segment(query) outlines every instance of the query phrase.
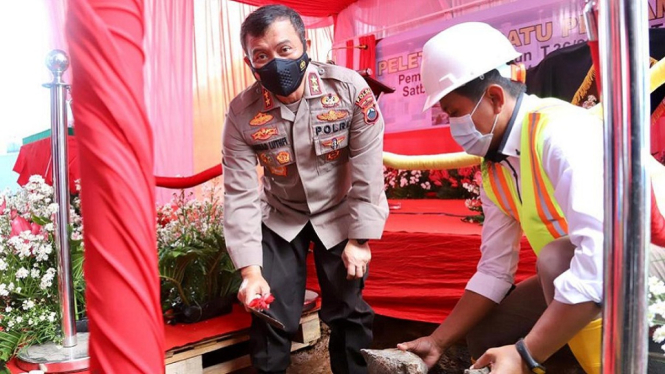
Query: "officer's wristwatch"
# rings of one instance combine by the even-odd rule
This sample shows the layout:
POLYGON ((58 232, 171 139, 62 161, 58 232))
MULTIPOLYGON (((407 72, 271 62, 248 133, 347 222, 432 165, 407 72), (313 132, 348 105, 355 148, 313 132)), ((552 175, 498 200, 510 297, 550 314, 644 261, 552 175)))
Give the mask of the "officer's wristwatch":
POLYGON ((520 339, 515 345, 518 352, 522 359, 526 364, 532 373, 539 374, 545 374, 546 372, 545 367, 538 363, 531 355, 527 348, 523 339, 520 339))
POLYGON ((368 242, 370 240, 368 239, 355 239, 358 244, 361 245, 362 245, 368 242))

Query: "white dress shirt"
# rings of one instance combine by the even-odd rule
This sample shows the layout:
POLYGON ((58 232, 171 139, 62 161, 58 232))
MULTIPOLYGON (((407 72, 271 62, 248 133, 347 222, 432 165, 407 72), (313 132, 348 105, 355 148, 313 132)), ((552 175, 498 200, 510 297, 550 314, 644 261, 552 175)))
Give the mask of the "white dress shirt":
MULTIPOLYGON (((567 110, 548 125, 543 134, 542 165, 554 188, 554 196, 567 220, 570 240, 576 247, 570 268, 555 280, 555 300, 568 304, 573 304, 590 301, 601 303, 603 295, 603 134, 602 120, 581 108, 575 108, 571 111, 567 110)), ((481 196, 485 219, 482 231, 481 258, 474 276, 469 280, 466 289, 482 295, 498 303, 505 297, 513 284, 518 262, 522 230, 519 222, 507 215, 488 198, 482 187, 481 196)), ((514 177, 516 185, 521 192, 520 155, 522 126, 524 118, 538 105, 539 97, 525 95, 512 128, 500 152, 509 157, 500 163, 502 167, 506 167, 514 177)))

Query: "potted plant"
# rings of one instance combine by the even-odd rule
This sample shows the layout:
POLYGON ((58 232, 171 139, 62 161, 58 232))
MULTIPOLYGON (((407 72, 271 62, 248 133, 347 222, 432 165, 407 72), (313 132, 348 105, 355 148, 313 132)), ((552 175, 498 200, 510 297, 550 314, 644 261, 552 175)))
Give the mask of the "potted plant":
POLYGON ((231 311, 241 280, 232 263, 225 245, 222 224, 222 209, 216 194, 217 190, 216 185, 205 185, 202 199, 194 199, 192 193, 186 194, 184 190, 176 193, 170 203, 158 207, 157 213, 158 262, 161 281, 162 308, 167 322, 176 322, 193 323, 231 311))

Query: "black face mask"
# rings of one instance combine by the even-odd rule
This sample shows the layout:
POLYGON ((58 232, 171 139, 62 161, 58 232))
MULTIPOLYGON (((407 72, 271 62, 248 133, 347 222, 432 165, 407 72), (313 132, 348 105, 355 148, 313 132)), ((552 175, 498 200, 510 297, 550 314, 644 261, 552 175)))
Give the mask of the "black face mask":
POLYGON ((287 96, 297 90, 301 83, 310 60, 305 52, 301 57, 295 60, 275 58, 262 67, 257 69, 253 68, 251 69, 259 75, 262 85, 269 91, 276 95, 283 96, 287 96))

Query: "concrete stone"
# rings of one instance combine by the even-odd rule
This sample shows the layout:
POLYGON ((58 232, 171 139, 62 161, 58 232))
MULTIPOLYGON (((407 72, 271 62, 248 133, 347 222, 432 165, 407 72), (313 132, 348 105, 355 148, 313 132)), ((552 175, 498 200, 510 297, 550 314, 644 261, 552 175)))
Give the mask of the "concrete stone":
POLYGON ((366 349, 362 349, 361 352, 365 359, 368 365, 368 370, 369 374, 425 374, 429 371, 426 365, 416 354, 399 350, 399 349, 392 349, 376 350, 366 349))
POLYGON ((465 374, 490 374, 490 369, 487 367, 479 369, 466 369, 464 373, 465 374))

